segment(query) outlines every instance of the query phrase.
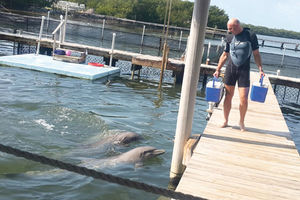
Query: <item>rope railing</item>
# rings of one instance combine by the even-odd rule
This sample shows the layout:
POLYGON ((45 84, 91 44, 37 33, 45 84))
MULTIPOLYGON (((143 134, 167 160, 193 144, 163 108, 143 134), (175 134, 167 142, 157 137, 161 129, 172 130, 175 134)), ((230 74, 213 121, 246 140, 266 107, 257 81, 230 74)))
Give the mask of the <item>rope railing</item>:
POLYGON ((82 167, 78 166, 68 163, 53 159, 47 157, 32 153, 20 150, 6 145, 0 144, 0 151, 30 160, 62 169, 82 175, 92 177, 96 179, 100 179, 106 181, 128 187, 153 193, 154 194, 162 195, 166 197, 177 199, 188 200, 205 200, 205 198, 198 197, 191 195, 178 192, 168 189, 162 188, 144 183, 130 180, 112 175, 99 172, 95 170, 82 167))

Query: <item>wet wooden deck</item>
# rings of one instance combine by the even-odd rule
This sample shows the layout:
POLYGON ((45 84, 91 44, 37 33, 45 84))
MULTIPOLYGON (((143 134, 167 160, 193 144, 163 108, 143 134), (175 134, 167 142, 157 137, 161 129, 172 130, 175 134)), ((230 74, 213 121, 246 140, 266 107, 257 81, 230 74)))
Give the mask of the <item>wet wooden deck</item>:
MULTIPOLYGON (((239 115, 239 111, 238 106, 239 102, 238 91, 235 91, 235 95, 233 99, 233 106, 230 114, 229 127, 225 128, 219 128, 223 120, 222 104, 215 110, 205 129, 181 180, 176 190, 182 192, 209 199, 296 199, 300 199, 300 157, 294 143, 290 138, 290 134, 276 98, 267 77, 264 82, 268 82, 269 86, 268 92, 265 103, 254 102, 249 100, 249 104, 245 122, 247 131, 241 132, 238 127, 239 115)), ((258 73, 251 72, 251 81, 258 78, 258 73)))

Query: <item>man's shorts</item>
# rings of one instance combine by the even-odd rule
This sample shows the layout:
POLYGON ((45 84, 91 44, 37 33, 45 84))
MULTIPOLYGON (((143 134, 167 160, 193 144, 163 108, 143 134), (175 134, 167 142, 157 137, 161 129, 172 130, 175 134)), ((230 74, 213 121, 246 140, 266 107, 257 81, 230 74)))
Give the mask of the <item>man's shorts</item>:
POLYGON ((238 87, 250 87, 250 69, 248 68, 244 69, 246 68, 241 67, 239 68, 235 66, 230 66, 230 65, 226 67, 225 76, 224 84, 231 86, 235 86, 236 84, 237 81, 238 83, 238 87))

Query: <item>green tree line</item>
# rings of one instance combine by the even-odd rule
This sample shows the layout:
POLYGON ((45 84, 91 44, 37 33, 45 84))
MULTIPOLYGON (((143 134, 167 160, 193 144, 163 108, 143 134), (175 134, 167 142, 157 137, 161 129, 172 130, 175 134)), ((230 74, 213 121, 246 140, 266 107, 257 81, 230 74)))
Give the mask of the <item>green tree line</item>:
MULTIPOLYGON (((164 24, 164 19, 165 13, 167 0, 72 0, 72 1, 85 4, 89 8, 93 8, 96 14, 108 15, 117 17, 149 22, 164 24)), ((193 9, 193 4, 195 3, 185 0, 172 0, 172 10, 171 15, 170 24, 174 26, 185 27, 190 27, 191 20, 193 9)), ((221 9, 216 6, 210 6, 207 26, 209 27, 221 29, 227 29, 227 22, 229 18, 225 11, 221 9)), ((265 27, 260 26, 256 26, 248 24, 244 24, 244 26, 249 28, 258 34, 299 39, 300 39, 300 32, 289 31, 282 29, 273 29, 265 27)))
POLYGON ((247 27, 258 34, 263 35, 274 36, 287 38, 300 39, 300 33, 298 32, 285 30, 283 29, 279 29, 269 28, 261 26, 256 26, 249 24, 243 24, 242 23, 243 27, 247 27))
POLYGON ((24 10, 28 10, 32 8, 38 8, 49 7, 53 4, 51 3, 58 1, 56 0, 0 0, 0 4, 2 8, 3 7, 10 9, 24 10))
MULTIPOLYGON (((167 0, 73 0, 71 1, 85 4, 87 8, 92 8, 96 14, 100 14, 141 21, 157 23, 163 24, 166 12, 167 0)), ((191 22, 192 15, 194 3, 186 0, 172 0, 171 8, 170 24, 174 26, 183 27, 189 27, 191 22)), ((208 26, 212 27, 216 27, 220 29, 226 29, 226 24, 228 20, 228 15, 222 10, 215 6, 210 6, 210 13, 208 21, 208 26)))

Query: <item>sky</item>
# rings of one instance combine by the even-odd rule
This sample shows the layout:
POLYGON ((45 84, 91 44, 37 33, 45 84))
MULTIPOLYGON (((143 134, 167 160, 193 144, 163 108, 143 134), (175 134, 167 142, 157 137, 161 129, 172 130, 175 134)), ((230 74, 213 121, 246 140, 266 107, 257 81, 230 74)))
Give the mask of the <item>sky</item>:
POLYGON ((231 18, 238 18, 242 23, 255 25, 256 26, 264 26, 270 28, 282 29, 300 32, 300 0, 211 0, 210 5, 214 5, 224 10, 227 15, 231 18))

